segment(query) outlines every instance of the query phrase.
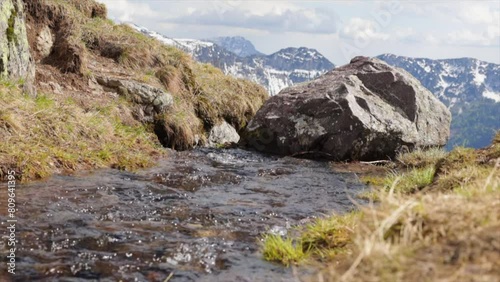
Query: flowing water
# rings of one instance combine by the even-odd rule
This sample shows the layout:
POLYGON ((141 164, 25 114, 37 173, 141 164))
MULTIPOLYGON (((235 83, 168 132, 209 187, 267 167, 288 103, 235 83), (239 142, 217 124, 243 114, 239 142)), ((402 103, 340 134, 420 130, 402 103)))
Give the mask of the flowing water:
MULTIPOLYGON (((18 241, 16 275, 0 277, 2 281, 8 278, 17 281, 165 281, 169 276, 171 281, 293 281, 292 271, 277 264, 265 262, 259 252, 258 237, 267 232, 285 235, 296 224, 308 222, 312 217, 333 212, 345 212, 353 208, 350 198, 364 188, 353 174, 333 171, 328 163, 301 159, 272 157, 237 149, 219 150, 203 149, 185 152, 172 152, 154 168, 133 173, 109 169, 75 176, 55 176, 48 180, 17 187, 18 218, 16 236, 18 241)), ((0 221, 5 222, 7 217, 2 216, 0 221)))

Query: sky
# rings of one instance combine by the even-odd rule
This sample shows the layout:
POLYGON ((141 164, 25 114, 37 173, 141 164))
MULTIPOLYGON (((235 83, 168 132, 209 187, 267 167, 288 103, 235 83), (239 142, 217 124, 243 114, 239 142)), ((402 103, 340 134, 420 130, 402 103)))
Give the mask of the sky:
POLYGON ((270 54, 287 47, 307 47, 316 49, 336 65, 347 64, 351 58, 358 55, 373 56, 388 53, 404 56, 437 59, 469 57, 500 64, 500 0, 484 1, 424 1, 376 1, 372 0, 352 1, 327 0, 319 1, 213 1, 129 0, 97 0, 107 5, 109 18, 118 22, 132 22, 169 37, 202 39, 223 36, 243 36, 252 42, 258 50, 266 54, 270 54))

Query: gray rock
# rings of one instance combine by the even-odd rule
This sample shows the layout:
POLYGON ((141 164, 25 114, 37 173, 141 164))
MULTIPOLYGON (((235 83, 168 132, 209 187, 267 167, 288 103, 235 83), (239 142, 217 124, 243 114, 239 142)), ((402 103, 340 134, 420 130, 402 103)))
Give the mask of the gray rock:
POLYGON ((96 79, 97 83, 101 85, 105 91, 117 93, 125 97, 135 103, 141 106, 140 108, 136 110, 136 114, 141 121, 146 122, 153 122, 155 113, 156 114, 162 113, 173 105, 173 98, 171 94, 166 92, 161 89, 145 84, 133 81, 116 78, 106 77, 97 77, 96 79))
POLYGON ((55 94, 63 94, 62 88, 59 84, 52 81, 47 82, 49 83, 43 82, 39 82, 39 85, 46 89, 51 89, 51 91, 55 94))
POLYGON ((54 40, 53 35, 50 28, 46 25, 41 31, 37 38, 36 47, 42 59, 48 56, 51 52, 52 48, 54 44, 54 40))
POLYGON ((347 65, 335 69, 312 81, 287 88, 268 100, 249 123, 243 135, 246 144, 262 151, 286 155, 320 156, 336 160, 368 160, 392 158, 400 151, 424 147, 444 146, 449 138, 451 116, 449 110, 411 75, 403 70, 391 67, 382 61, 365 57, 356 57, 347 65))
POLYGON ((16 80, 22 80, 25 92, 32 96, 36 96, 36 91, 34 82, 35 76, 35 65, 31 55, 27 36, 25 18, 23 7, 23 2, 20 0, 2 0, 0 3, 0 77, 5 79, 16 80))
POLYGON ((218 145, 221 145, 229 143, 236 143, 240 141, 240 137, 235 128, 233 127, 225 121, 220 124, 215 126, 210 130, 207 142, 207 147, 214 147, 218 145))

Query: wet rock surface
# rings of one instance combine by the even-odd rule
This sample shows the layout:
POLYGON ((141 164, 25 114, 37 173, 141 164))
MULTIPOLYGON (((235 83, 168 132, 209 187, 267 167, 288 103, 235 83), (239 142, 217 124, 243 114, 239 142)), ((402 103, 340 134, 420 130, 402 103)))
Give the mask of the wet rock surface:
POLYGON ((284 155, 304 155, 310 157, 324 157, 337 160, 371 160, 393 158, 398 151, 415 149, 421 147, 444 146, 449 138, 451 115, 448 109, 412 76, 403 70, 392 67, 382 61, 365 57, 356 57, 347 65, 335 69, 312 81, 287 88, 269 99, 250 122, 244 134, 245 143, 259 150, 284 155))
POLYGON ((13 276, 15 281, 81 281, 86 279, 104 281, 163 281, 172 273, 171 281, 290 281, 293 277, 291 270, 262 260, 257 240, 265 232, 286 234, 293 225, 319 215, 346 211, 353 208, 349 199, 364 188, 352 173, 338 173, 332 170, 328 163, 292 158, 275 158, 236 149, 224 150, 205 149, 189 152, 173 152, 155 168, 135 173, 112 170, 103 170, 89 175, 69 176, 56 176, 46 181, 18 187, 18 227, 17 274, 13 276))

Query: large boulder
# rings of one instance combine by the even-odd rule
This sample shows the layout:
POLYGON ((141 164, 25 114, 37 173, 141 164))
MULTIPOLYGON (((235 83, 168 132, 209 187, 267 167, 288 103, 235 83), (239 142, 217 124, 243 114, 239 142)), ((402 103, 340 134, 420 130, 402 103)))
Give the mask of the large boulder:
POLYGON ((244 143, 261 151, 285 155, 319 156, 337 160, 369 160, 393 158, 399 151, 425 147, 444 146, 449 138, 451 117, 449 110, 411 75, 403 70, 392 67, 380 60, 363 57, 355 57, 349 64, 335 69, 312 81, 287 88, 268 100, 249 123, 243 135, 244 143))
POLYGON ((2 0, 0 3, 0 78, 21 81, 23 81, 24 91, 33 96, 37 95, 34 84, 35 74, 35 65, 31 55, 26 29, 25 16, 23 9, 23 2, 20 0, 2 0))

